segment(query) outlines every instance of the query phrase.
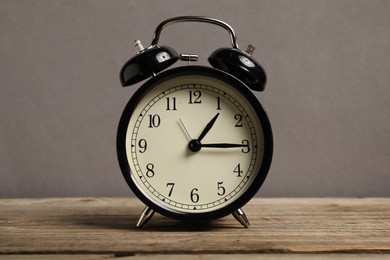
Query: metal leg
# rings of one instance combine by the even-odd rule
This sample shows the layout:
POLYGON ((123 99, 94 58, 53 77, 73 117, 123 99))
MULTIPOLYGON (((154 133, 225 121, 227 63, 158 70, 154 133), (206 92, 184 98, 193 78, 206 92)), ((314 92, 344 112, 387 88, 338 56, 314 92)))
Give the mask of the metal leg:
POLYGON ((137 228, 141 229, 152 217, 154 214, 156 212, 148 207, 145 207, 145 208, 142 213, 136 225, 137 227, 137 228))
POLYGON ((250 224, 245 214, 241 208, 239 209, 232 213, 232 214, 236 220, 240 223, 246 228, 247 228, 251 225, 250 224))

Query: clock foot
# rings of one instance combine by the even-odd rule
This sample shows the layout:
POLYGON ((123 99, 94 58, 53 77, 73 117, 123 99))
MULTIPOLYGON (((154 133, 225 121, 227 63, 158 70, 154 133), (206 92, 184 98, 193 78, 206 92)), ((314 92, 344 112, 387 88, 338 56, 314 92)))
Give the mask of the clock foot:
POLYGON ((156 212, 148 207, 145 207, 145 208, 142 213, 136 225, 137 227, 137 228, 141 229, 152 217, 154 214, 156 212))
POLYGON ((232 213, 232 214, 236 220, 240 223, 246 228, 247 228, 251 225, 250 224, 245 214, 241 208, 239 209, 232 213))

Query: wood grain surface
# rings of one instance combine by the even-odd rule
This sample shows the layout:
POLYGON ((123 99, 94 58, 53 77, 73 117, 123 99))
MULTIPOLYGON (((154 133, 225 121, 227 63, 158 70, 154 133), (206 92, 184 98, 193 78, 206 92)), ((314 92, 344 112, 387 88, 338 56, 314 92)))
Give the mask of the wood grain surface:
POLYGON ((231 215, 209 223, 188 223, 171 220, 158 214, 141 230, 136 229, 135 225, 144 207, 136 198, 50 198, 46 199, 0 199, 0 257, 33 256, 68 255, 77 254, 86 258, 92 255, 102 256, 106 255, 128 257, 136 255, 146 255, 150 257, 163 254, 173 258, 182 255, 198 255, 208 256, 239 254, 255 255, 264 254, 270 257, 291 254, 301 254, 308 255, 331 254, 335 257, 339 254, 370 254, 370 258, 376 256, 390 257, 390 198, 363 198, 359 199, 333 198, 255 198, 243 208, 251 223, 250 229, 244 229, 231 215))

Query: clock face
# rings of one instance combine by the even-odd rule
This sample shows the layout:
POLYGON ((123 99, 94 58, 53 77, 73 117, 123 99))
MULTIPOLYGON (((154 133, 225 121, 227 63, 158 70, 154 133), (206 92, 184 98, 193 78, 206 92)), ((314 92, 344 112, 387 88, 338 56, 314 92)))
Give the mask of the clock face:
POLYGON ((267 174, 270 162, 270 129, 268 120, 259 103, 241 82, 235 80, 224 73, 203 67, 192 67, 187 70, 180 68, 158 76, 145 84, 130 101, 121 120, 118 138, 118 154, 125 177, 135 193, 146 203, 169 215, 171 213, 181 215, 206 215, 226 211, 247 202, 259 189, 267 174))

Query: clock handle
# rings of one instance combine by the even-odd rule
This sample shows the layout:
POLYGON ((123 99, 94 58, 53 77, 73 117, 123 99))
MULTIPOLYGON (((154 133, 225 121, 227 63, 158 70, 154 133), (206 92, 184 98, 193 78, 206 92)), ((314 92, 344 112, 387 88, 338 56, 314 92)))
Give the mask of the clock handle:
POLYGON ((238 49, 239 49, 237 42, 237 38, 235 33, 232 27, 228 24, 220 20, 214 18, 201 16, 181 16, 177 17, 174 17, 166 20, 159 24, 156 29, 154 34, 153 39, 149 48, 156 46, 158 43, 161 32, 163 28, 171 24, 177 23, 180 22, 200 22, 213 24, 222 27, 228 31, 230 36, 231 43, 233 48, 238 49))

